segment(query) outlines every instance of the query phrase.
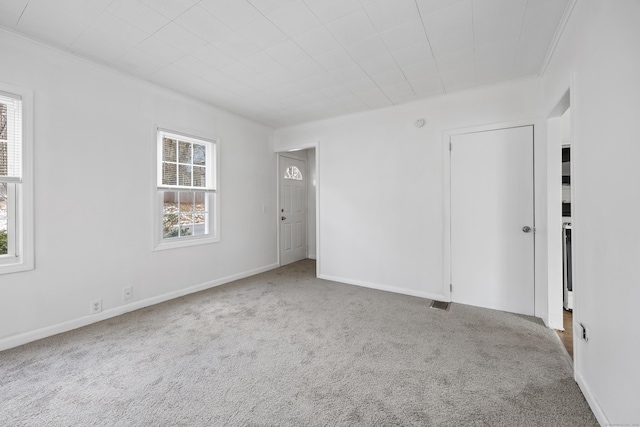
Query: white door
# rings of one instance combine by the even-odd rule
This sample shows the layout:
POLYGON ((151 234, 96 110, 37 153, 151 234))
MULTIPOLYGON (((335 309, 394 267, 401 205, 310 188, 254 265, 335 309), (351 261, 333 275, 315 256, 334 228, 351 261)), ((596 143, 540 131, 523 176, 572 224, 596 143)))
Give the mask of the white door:
POLYGON ((306 210, 307 196, 306 190, 307 186, 306 165, 304 161, 287 157, 281 155, 280 160, 280 232, 280 265, 284 265, 307 258, 307 214, 306 210))
POLYGON ((452 300, 460 303, 530 315, 534 315, 534 229, 533 156, 533 126, 519 127, 451 136, 451 266, 452 300))

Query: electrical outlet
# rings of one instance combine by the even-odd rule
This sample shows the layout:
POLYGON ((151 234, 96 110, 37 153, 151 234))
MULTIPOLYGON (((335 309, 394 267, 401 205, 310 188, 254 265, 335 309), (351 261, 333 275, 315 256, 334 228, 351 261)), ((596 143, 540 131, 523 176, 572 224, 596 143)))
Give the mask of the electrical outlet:
POLYGON ((102 311, 102 301, 101 299, 91 300, 91 306, 90 306, 92 315, 93 314, 98 313, 102 311))
POLYGON ((123 297, 122 295, 123 300, 128 300, 132 298, 132 292, 133 294, 132 286, 127 287, 123 288, 123 297))

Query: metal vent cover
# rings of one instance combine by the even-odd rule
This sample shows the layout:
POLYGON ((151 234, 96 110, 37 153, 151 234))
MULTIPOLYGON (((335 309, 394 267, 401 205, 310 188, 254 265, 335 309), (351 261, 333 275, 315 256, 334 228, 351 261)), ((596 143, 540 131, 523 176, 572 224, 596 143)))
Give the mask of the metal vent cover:
POLYGON ((451 303, 450 302, 446 302, 433 300, 430 305, 430 308, 438 309, 440 310, 449 311, 451 303))

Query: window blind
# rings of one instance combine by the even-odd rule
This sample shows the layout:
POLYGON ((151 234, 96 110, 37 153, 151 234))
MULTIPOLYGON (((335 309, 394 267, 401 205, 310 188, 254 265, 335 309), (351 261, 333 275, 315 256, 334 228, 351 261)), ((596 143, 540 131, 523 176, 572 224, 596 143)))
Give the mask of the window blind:
POLYGON ((22 176, 22 103, 21 99, 10 96, 4 92, 0 92, 0 182, 12 182, 17 183, 21 182, 22 176))

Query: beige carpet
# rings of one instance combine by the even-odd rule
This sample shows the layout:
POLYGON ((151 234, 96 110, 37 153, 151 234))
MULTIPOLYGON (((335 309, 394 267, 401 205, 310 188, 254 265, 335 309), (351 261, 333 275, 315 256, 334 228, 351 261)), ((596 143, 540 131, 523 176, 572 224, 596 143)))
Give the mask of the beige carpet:
POLYGON ((464 425, 513 426, 593 426, 597 424, 574 380, 567 356, 555 334, 532 318, 455 304, 446 312, 428 308, 428 300, 314 279, 314 262, 308 260, 0 353, 0 424, 4 426, 102 426, 345 425, 459 426, 464 425))

